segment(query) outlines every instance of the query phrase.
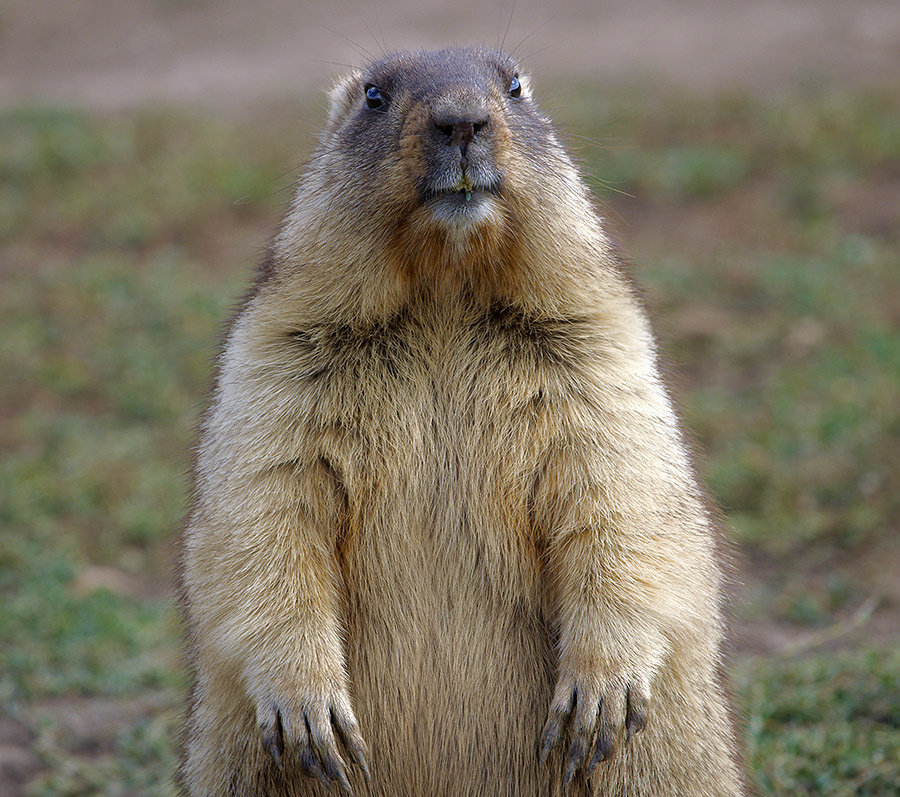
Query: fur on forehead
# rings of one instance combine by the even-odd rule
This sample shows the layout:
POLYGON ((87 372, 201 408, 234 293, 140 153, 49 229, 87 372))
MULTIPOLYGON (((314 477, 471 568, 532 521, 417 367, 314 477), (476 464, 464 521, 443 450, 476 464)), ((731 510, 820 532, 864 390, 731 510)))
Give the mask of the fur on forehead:
POLYGON ((513 58, 499 51, 482 48, 462 47, 453 47, 434 51, 403 51, 388 55, 364 69, 365 80, 387 91, 402 89, 402 85, 397 85, 397 74, 401 76, 403 84, 411 84, 417 87, 439 88, 448 81, 470 83, 484 87, 486 81, 511 79, 513 75, 518 73, 518 67, 513 58))
POLYGON ((401 72, 406 82, 422 86, 436 88, 450 79, 455 83, 462 81, 484 86, 484 80, 509 79, 514 75, 518 76, 524 97, 531 96, 530 77, 521 73, 513 58, 499 51, 477 48, 455 47, 437 51, 396 52, 371 64, 363 70, 355 69, 337 79, 329 93, 329 107, 327 130, 333 130, 342 118, 361 102, 360 89, 368 82, 388 92, 397 91, 397 73, 401 72))

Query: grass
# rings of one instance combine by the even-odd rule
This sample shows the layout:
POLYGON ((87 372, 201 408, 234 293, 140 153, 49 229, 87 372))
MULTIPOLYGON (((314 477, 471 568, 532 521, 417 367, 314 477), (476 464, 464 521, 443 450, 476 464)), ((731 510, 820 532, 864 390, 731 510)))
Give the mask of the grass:
MULTIPOLYGON (((900 778, 900 720, 895 706, 900 628, 888 619, 898 594, 878 591, 896 566, 900 479, 894 456, 900 434, 900 254, 900 117, 895 94, 807 89, 779 98, 673 96, 650 89, 580 94, 555 115, 582 138, 572 142, 614 226, 628 239, 679 385, 687 421, 705 454, 705 471, 746 558, 747 603, 739 607, 739 625, 801 635, 825 628, 872 596, 880 601, 878 634, 857 633, 796 655, 747 649, 735 659, 735 679, 746 712, 748 761, 763 794, 888 794, 900 778)), ((289 196, 290 181, 311 140, 298 107, 264 126, 238 114, 215 116, 161 109, 116 115, 28 109, 0 112, 0 362, 0 436, 5 454, 0 469, 0 713, 27 730, 29 766, 14 789, 28 795, 153 795, 172 792, 173 742, 183 684, 177 626, 166 594, 170 542, 184 509, 190 440, 209 377, 216 337, 289 196)))
POLYGON ((900 666, 900 649, 887 652, 868 651, 862 655, 841 653, 795 661, 748 659, 738 669, 749 716, 750 762, 763 794, 828 795, 852 797, 877 797, 897 793, 897 763, 900 759, 900 711, 893 696, 900 666))

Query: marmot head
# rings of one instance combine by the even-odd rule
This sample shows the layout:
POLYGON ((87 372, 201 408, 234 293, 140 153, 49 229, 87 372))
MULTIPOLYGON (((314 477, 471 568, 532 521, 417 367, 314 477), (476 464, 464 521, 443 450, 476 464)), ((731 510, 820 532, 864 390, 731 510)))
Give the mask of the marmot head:
POLYGON ((586 190, 549 121, 539 111, 531 96, 529 82, 513 58, 493 50, 453 48, 434 52, 399 52, 342 77, 331 91, 329 115, 321 139, 276 242, 275 259, 287 269, 302 267, 304 291, 323 312, 338 301, 344 314, 373 315, 415 288, 441 294, 455 285, 469 291, 537 305, 558 305, 584 281, 584 264, 603 254, 605 239, 586 190))
POLYGON ((534 213, 526 210, 549 190, 559 196, 550 184, 571 168, 548 121, 539 113, 530 95, 529 81, 512 58, 496 51, 468 48, 453 48, 434 52, 398 52, 342 78, 331 92, 331 108, 321 147, 321 157, 342 175, 340 189, 354 195, 358 212, 364 199, 386 242, 408 259, 423 251, 430 265, 446 258, 461 260, 474 253, 497 260, 498 248, 518 234, 519 225, 534 221, 534 213))

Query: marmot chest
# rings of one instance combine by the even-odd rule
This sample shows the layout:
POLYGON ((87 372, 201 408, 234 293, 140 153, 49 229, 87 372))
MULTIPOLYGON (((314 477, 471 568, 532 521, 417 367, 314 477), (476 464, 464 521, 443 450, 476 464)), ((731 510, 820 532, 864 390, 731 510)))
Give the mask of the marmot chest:
POLYGON ((314 406, 335 466, 346 490, 347 522, 342 537, 342 556, 351 581, 393 584, 392 589, 446 593, 468 587, 500 597, 533 595, 540 567, 542 540, 528 508, 543 456, 559 428, 560 393, 567 369, 562 356, 571 346, 567 322, 538 323, 507 311, 493 309, 441 315, 426 319, 408 314, 365 329, 318 329, 304 340, 318 364, 314 406))

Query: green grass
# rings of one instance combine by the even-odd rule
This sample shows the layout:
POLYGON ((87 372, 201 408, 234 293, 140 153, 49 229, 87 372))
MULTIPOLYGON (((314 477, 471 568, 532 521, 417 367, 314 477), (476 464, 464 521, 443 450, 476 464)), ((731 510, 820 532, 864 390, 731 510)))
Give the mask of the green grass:
POLYGON ((841 653, 795 661, 748 659, 738 669, 749 718, 749 760, 762 793, 777 795, 833 795, 837 797, 880 797, 897 793, 897 770, 900 759, 900 709, 895 698, 897 678, 900 667, 900 649, 886 653, 868 652, 861 655, 841 653))
MULTIPOLYGON (((0 364, 0 437, 4 452, 0 474, 0 712, 25 725, 32 737, 28 795, 152 795, 171 792, 175 727, 183 688, 177 624, 167 598, 170 541, 185 509, 190 440, 210 374, 215 341, 290 193, 290 183, 312 139, 299 105, 261 125, 238 115, 209 116, 161 109, 113 115, 25 109, 0 113, 0 364), (95 726, 69 727, 71 701, 95 726)), ((665 94, 649 89, 580 94, 556 116, 582 138, 572 142, 612 221, 624 230, 680 386, 688 425, 700 442, 712 491, 725 509, 746 558, 752 605, 738 608, 743 621, 803 632, 830 626, 873 594, 871 561, 895 567, 900 495, 895 451, 900 434, 900 115, 891 93, 805 91, 765 101, 744 96, 696 97, 665 94), (866 202, 867 195, 891 196, 898 202, 866 202)), ((739 656, 735 679, 747 713, 748 761, 763 794, 889 794, 900 777, 900 734, 896 704, 900 628, 882 625, 877 640, 858 633, 793 657, 739 656), (852 640, 854 653, 832 652, 852 640)))

